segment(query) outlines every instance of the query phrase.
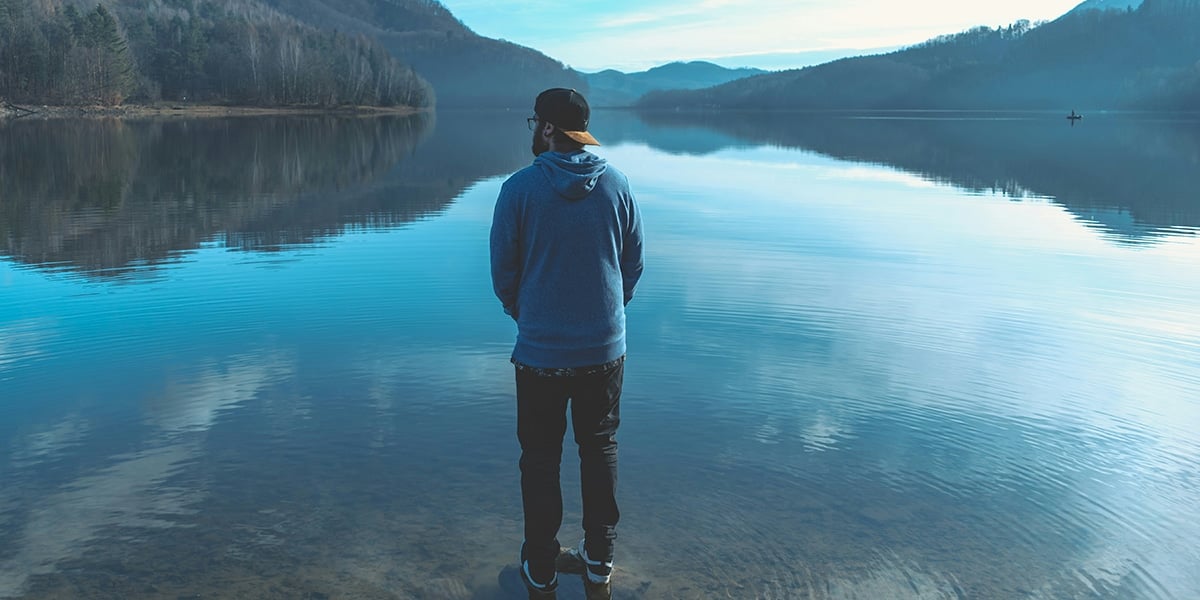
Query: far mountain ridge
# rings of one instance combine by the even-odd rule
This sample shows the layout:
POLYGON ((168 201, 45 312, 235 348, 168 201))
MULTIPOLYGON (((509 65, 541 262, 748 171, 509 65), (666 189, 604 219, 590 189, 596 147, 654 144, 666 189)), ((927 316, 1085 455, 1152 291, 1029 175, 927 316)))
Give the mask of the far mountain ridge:
POLYGON ((745 68, 732 69, 704 61, 686 62, 674 62, 658 66, 642 72, 628 73, 610 69, 594 73, 582 73, 590 88, 589 103, 597 107, 625 107, 634 105, 644 94, 657 90, 691 90, 705 88, 767 72, 759 69, 745 68))
POLYGON ((765 73, 763 69, 747 68, 727 68, 708 61, 676 61, 648 69, 643 72, 629 74, 635 77, 675 78, 681 80, 701 79, 726 76, 730 74, 743 76, 765 73))

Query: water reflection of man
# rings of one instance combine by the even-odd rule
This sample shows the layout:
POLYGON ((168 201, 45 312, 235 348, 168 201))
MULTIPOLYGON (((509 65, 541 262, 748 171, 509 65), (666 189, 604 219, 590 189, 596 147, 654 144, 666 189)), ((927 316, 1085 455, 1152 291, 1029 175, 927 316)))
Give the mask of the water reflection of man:
POLYGON ((511 359, 515 366, 518 431, 525 540, 521 548, 521 576, 533 595, 553 595, 558 583, 555 561, 560 549, 557 534, 562 522, 562 499, 559 476, 568 402, 580 458, 584 537, 576 552, 586 565, 586 579, 593 587, 609 585, 619 513, 615 495, 617 480, 617 434, 625 352, 625 310, 643 270, 642 221, 625 175, 583 147, 599 144, 587 130, 591 113, 585 98, 574 90, 554 88, 538 95, 531 118, 533 163, 510 177, 499 192, 491 232, 491 264, 494 289, 506 312, 518 323, 518 337, 511 359))

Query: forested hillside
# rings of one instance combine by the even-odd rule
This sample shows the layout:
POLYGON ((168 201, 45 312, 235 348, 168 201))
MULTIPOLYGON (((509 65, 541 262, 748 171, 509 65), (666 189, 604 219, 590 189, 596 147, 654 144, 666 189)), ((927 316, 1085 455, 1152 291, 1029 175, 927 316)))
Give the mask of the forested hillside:
POLYGON ((998 29, 982 27, 888 54, 847 59, 814 67, 754 77, 703 90, 662 92, 648 95, 639 105, 649 108, 818 109, 925 109, 1006 108, 1045 109, 1146 108, 1195 110, 1200 104, 1200 0, 1147 0, 1136 10, 1074 10, 1055 21, 1035 27, 1026 21, 998 29))
POLYGON ((364 34, 376 39, 402 61, 410 66, 432 83, 437 92, 439 107, 463 107, 528 108, 538 92, 549 87, 572 87, 583 91, 589 88, 581 75, 536 50, 477 35, 459 21, 436 0, 266 0, 273 6, 291 16, 327 30, 338 30, 364 34))
POLYGON ((429 107, 435 100, 430 84, 389 54, 386 48, 367 36, 320 30, 275 10, 261 0, 43 0, 0 0, 0 99, 20 103, 75 105, 115 105, 130 100, 147 103, 162 100, 262 106, 324 106, 361 105, 429 107))

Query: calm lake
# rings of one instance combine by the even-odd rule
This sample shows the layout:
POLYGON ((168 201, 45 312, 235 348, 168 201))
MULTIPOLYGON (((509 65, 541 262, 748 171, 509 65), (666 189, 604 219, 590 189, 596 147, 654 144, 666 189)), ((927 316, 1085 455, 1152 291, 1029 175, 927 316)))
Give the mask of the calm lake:
MULTIPOLYGON (((1200 592, 1200 119, 1092 113, 1073 127, 1059 114, 635 115, 598 111, 590 128, 605 145, 596 150, 628 175, 645 215, 647 271, 628 313, 629 347, 621 435, 621 521, 614 594, 617 598, 920 599, 1191 599, 1200 592)), ((495 197, 504 178, 531 161, 524 112, 361 118, 32 121, 0 123, 0 598, 352 598, 509 599, 521 533, 513 375, 508 356, 516 331, 490 290, 487 238, 495 197)), ((566 546, 580 538, 577 459, 565 451, 566 546)), ((582 599, 582 586, 571 577, 558 597, 582 599)))

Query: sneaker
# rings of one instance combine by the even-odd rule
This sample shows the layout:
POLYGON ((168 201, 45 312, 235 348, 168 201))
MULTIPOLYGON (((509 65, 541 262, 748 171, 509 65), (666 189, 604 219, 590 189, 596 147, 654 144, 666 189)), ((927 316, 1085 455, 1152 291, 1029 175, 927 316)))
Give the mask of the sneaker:
POLYGON ((531 597, 540 596, 554 596, 558 585, 557 571, 552 571, 548 581, 543 583, 536 580, 531 569, 530 564, 526 557, 526 546, 524 542, 521 547, 520 558, 520 572, 521 578, 525 585, 528 589, 531 597))
POLYGON ((613 561, 601 561, 593 560, 588 557, 585 546, 585 540, 581 540, 577 552, 579 557, 586 569, 586 575, 589 582, 593 584, 608 584, 611 579, 611 575, 613 571, 613 561))

